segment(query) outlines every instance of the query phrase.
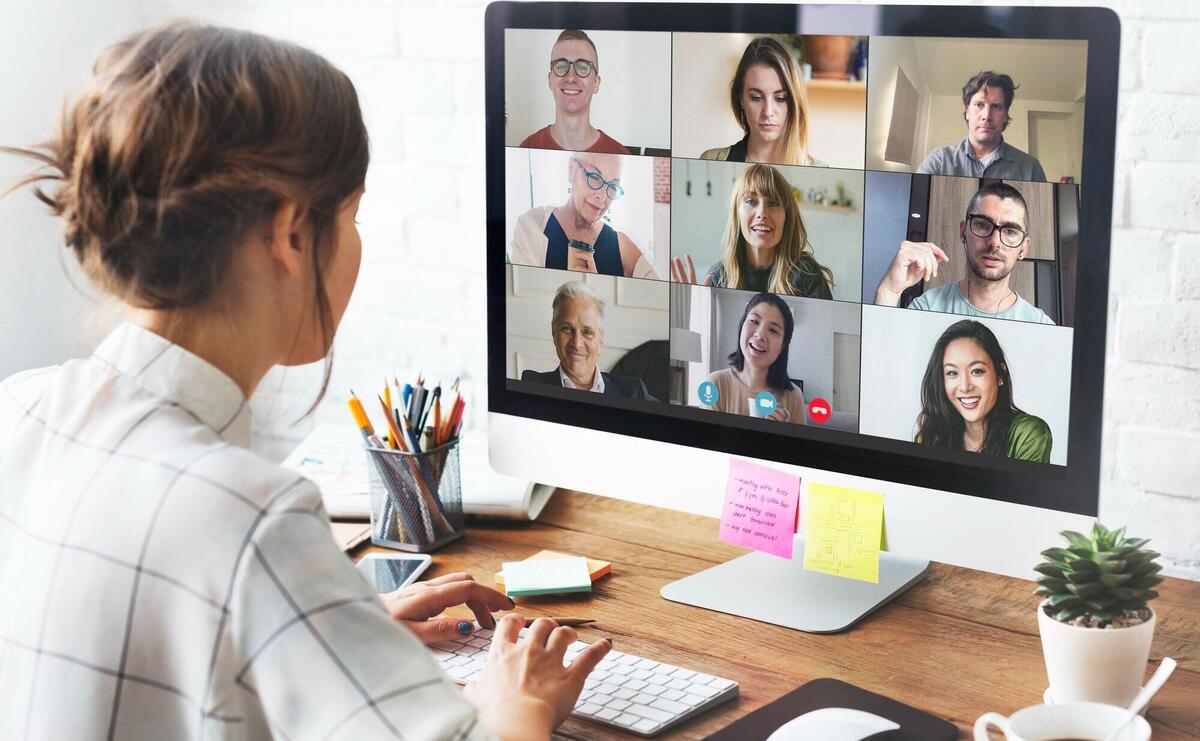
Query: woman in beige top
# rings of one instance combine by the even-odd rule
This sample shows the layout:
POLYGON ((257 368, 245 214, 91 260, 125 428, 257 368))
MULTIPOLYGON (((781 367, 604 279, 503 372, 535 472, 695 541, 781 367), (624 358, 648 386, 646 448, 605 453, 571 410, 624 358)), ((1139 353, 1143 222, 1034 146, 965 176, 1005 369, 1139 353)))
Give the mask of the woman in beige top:
POLYGON ((701 159, 815 166, 828 166, 808 153, 808 129, 810 110, 804 79, 796 60, 787 47, 774 38, 764 36, 754 39, 746 48, 736 70, 730 86, 730 102, 733 115, 745 134, 744 138, 731 146, 709 149, 700 155, 701 159))
POLYGON ((802 424, 806 424, 805 403, 802 393, 787 376, 788 351, 795 327, 792 311, 781 298, 771 293, 758 293, 749 300, 740 322, 737 348, 727 356, 730 367, 713 373, 708 378, 717 388, 717 401, 706 408, 720 411, 802 424), (765 390, 774 398, 773 411, 768 411, 772 405, 756 404, 763 414, 751 415, 750 404, 765 390))

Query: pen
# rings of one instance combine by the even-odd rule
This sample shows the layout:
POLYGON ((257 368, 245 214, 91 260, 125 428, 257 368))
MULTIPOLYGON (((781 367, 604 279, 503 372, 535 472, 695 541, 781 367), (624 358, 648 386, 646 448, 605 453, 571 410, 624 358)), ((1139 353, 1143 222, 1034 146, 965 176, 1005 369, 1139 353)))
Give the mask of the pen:
MULTIPOLYGON (((424 429, 431 409, 433 405, 432 404, 425 405, 421 413, 417 426, 420 429, 424 429)), ((433 391, 430 397, 433 402, 437 401, 441 394, 441 388, 439 384, 433 391)))
POLYGON ((442 417, 440 393, 440 386, 435 392, 433 404, 433 414, 434 446, 444 443, 444 437, 442 431, 442 417))

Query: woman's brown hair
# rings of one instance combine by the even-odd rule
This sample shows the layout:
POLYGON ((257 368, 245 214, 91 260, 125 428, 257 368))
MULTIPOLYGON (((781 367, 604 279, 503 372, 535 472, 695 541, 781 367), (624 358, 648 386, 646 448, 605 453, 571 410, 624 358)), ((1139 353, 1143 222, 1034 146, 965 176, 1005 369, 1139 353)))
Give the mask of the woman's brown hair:
POLYGON ((287 200, 304 207, 312 232, 317 317, 327 349, 332 341, 333 320, 322 276, 332 252, 336 215, 343 202, 363 186, 369 158, 368 139, 355 89, 347 76, 317 54, 298 45, 239 30, 180 22, 139 33, 106 49, 94 65, 92 81, 74 104, 65 109, 57 134, 39 148, 3 150, 35 158, 47 166, 16 183, 13 189, 39 181, 56 183, 52 191, 38 187, 34 192, 64 223, 64 238, 89 277, 102 288, 132 306, 169 311, 202 306, 212 299, 225 280, 235 251, 248 232, 287 200))
POLYGON ((748 137, 751 129, 742 104, 745 77, 750 68, 757 65, 766 66, 775 71, 787 92, 788 117, 783 161, 778 164, 812 165, 813 161, 808 151, 808 123, 810 108, 802 72, 796 59, 783 43, 772 37, 765 36, 754 39, 747 45, 737 67, 730 86, 730 99, 733 116, 748 137))

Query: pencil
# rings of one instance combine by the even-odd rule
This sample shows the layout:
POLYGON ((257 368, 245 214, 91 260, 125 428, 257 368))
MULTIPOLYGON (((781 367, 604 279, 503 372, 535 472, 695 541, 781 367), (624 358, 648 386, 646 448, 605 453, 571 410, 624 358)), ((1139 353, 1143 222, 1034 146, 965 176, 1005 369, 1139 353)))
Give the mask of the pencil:
POLYGON ((590 624, 596 622, 595 619, 591 619, 574 617, 565 617, 539 616, 537 617, 526 617, 524 627, 529 628, 539 617, 547 617, 552 620, 560 626, 576 627, 590 624))
POLYGON ((393 418, 390 410, 384 400, 380 397, 380 402, 383 409, 389 431, 389 448, 403 450, 407 452, 408 448, 403 439, 399 428, 396 424, 393 418))
POLYGON ((440 387, 435 393, 433 405, 433 414, 434 418, 433 422, 434 438, 434 442, 435 446, 441 445, 444 441, 444 436, 442 428, 442 416, 440 394, 440 387))
POLYGON ((348 406, 356 424, 367 443, 371 444, 370 438, 374 435, 374 430, 365 411, 360 401, 351 389, 351 397, 348 401, 348 406))

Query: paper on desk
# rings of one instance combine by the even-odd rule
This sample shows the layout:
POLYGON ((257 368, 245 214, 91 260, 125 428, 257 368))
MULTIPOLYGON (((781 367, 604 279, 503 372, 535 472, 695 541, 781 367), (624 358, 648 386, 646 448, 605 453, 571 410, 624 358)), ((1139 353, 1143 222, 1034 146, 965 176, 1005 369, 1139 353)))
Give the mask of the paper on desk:
POLYGON ((804 569, 878 584, 879 554, 884 545, 884 497, 880 493, 811 482, 808 487, 807 515, 804 545, 804 569))
POLYGON ((319 489, 327 511, 332 518, 357 518, 366 519, 369 515, 369 480, 361 434, 349 425, 340 425, 326 422, 317 426, 283 462, 282 466, 296 472, 312 481, 319 489))
POLYGON ((793 536, 799 508, 799 492, 800 480, 798 476, 762 466, 742 459, 731 458, 719 534, 724 541, 790 559, 793 552, 793 536))
POLYGON ((592 585, 586 559, 578 557, 539 559, 503 563, 503 574, 506 594, 512 597, 517 597, 564 593, 589 592, 592 585))
MULTIPOLYGON (((309 479, 320 489, 327 513, 334 518, 366 520, 369 516, 369 479, 361 434, 348 424, 321 423, 281 464, 309 479)), ((460 445, 460 469, 464 513, 469 515, 509 519, 532 520, 539 515, 554 489, 499 474, 491 469, 484 437, 474 441, 467 436, 460 445)))

